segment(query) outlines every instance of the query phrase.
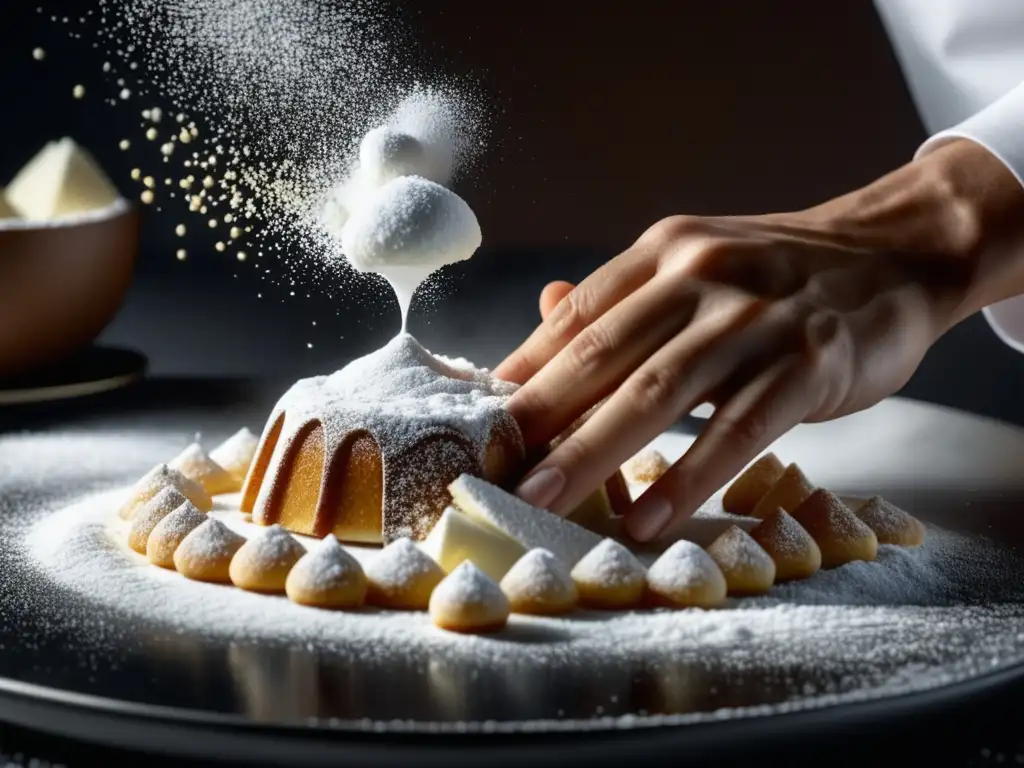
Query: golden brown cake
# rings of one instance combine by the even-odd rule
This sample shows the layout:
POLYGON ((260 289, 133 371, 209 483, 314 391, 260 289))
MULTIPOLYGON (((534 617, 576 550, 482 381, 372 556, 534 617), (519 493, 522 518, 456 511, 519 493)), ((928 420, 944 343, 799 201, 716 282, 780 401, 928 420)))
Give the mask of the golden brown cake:
POLYGON ((402 334, 378 351, 358 359, 332 375, 301 380, 285 393, 271 412, 244 485, 241 506, 260 525, 279 525, 294 532, 320 537, 333 533, 339 540, 365 543, 390 542, 402 537, 424 540, 450 501, 447 486, 464 472, 505 486, 522 474, 525 454, 519 428, 504 406, 515 386, 497 380, 462 360, 451 360, 431 354, 408 334, 402 334))

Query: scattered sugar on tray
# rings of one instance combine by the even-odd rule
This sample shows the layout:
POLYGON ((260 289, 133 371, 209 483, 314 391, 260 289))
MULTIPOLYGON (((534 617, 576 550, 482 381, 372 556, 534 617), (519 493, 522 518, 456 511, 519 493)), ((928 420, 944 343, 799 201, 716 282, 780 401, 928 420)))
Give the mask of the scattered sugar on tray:
MULTIPOLYGON (((650 664, 670 663, 681 655, 695 654, 740 673, 750 665, 750 647, 758 648, 759 664, 819 664, 822 670, 853 670, 844 691, 875 690, 891 682, 889 671, 883 679, 872 678, 870 666, 876 660, 898 665, 918 664, 929 670, 890 684, 898 690, 925 688, 949 677, 951 664, 968 661, 981 651, 1011 661, 1022 622, 1010 612, 961 604, 1021 596, 1020 564, 985 542, 933 530, 924 550, 893 550, 913 587, 895 596, 885 593, 886 571, 893 563, 885 546, 878 562, 851 565, 773 590, 769 597, 734 601, 735 610, 720 610, 701 615, 685 612, 601 614, 586 621, 513 617, 509 640, 464 638, 457 643, 435 633, 424 613, 386 612, 359 615, 304 611, 285 600, 197 583, 159 569, 133 566, 103 530, 117 492, 87 498, 54 514, 37 510, 24 550, 44 578, 53 580, 117 615, 141 618, 183 631, 227 637, 286 641, 345 656, 354 664, 407 663, 423 656, 457 666, 518 663, 593 672, 601 665, 616 668, 626 660, 648 659, 650 664), (513 639, 519 625, 553 633, 549 641, 521 643, 513 639), (833 580, 825 590, 812 588, 822 580, 833 580), (961 565, 946 570, 950 558, 961 565)), ((66 600, 54 609, 68 610, 66 600)))

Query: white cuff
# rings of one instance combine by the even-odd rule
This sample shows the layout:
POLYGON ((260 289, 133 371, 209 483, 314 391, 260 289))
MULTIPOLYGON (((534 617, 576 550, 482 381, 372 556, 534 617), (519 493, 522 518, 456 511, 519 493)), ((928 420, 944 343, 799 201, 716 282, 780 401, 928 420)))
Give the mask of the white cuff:
MULTIPOLYGON (((918 150, 915 157, 924 155, 946 141, 958 138, 969 139, 984 147, 1005 165, 1024 187, 1024 82, 1005 95, 958 125, 938 133, 928 139, 918 150)), ((984 309, 983 314, 999 338, 1015 350, 1024 353, 1024 295, 1003 301, 984 309)))
POLYGON ((952 139, 962 138, 971 140, 984 147, 1005 164, 1024 187, 1024 83, 1021 83, 1001 98, 959 124, 934 135, 924 142, 915 154, 915 158, 934 150, 937 146, 952 139))

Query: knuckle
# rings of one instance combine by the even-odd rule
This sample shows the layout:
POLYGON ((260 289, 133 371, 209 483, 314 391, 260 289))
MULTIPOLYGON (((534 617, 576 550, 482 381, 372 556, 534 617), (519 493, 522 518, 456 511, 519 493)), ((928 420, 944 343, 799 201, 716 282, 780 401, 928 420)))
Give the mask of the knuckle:
POLYGON ((646 230, 637 241, 637 245, 662 250, 669 244, 700 231, 700 221, 698 217, 680 215, 676 215, 661 219, 646 230))
POLYGON ((601 368, 607 363, 614 353, 615 345, 615 340, 612 333, 601 323, 594 323, 581 330, 567 349, 573 370, 582 376, 601 368))
POLYGON ((647 412, 664 408, 672 404, 679 391, 679 384, 676 374, 662 367, 645 367, 635 372, 631 378, 626 394, 630 402, 643 411, 647 412))
POLYGON ((768 414, 762 409, 754 409, 737 418, 725 418, 721 426, 730 443, 740 448, 760 446, 768 434, 769 423, 768 414))
POLYGON ((589 295, 586 290, 577 287, 563 297, 554 308, 548 318, 548 322, 552 335, 557 339, 565 340, 572 339, 586 327, 587 308, 589 304, 589 295))

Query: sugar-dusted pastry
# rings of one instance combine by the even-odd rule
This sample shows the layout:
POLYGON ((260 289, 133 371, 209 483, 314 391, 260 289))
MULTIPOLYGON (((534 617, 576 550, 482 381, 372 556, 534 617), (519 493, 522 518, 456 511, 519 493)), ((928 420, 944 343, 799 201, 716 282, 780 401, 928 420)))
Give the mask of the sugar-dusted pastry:
POLYGON ((859 560, 871 561, 876 559, 878 542, 875 533, 842 503, 836 495, 824 489, 817 489, 792 514, 813 538, 821 551, 823 568, 834 568, 849 562, 859 560))
POLYGON ((879 544, 890 544, 908 547, 921 546, 925 537, 925 528, 922 522, 905 511, 887 501, 880 496, 874 496, 856 510, 856 516, 875 532, 879 544))
POLYGON ((184 576, 190 579, 207 582, 230 583, 229 569, 230 563, 234 555, 246 541, 244 537, 229 528, 217 519, 211 517, 187 534, 174 552, 173 561, 175 569, 184 576))
POLYGON ((128 498, 119 510, 120 518, 125 519, 132 519, 140 506, 152 498, 165 487, 174 487, 202 512, 209 512, 213 507, 212 499, 202 486, 186 477, 180 472, 171 468, 166 464, 159 464, 151 470, 133 486, 128 498))
POLYGON ((700 546, 690 541, 680 540, 664 551, 647 571, 647 587, 650 600, 655 604, 676 607, 712 608, 724 601, 727 594, 727 585, 724 575, 715 560, 700 546))
POLYGON ((367 579, 360 564, 341 544, 333 534, 329 534, 298 560, 287 575, 285 589, 287 596, 294 602, 309 606, 332 609, 354 609, 363 605, 367 592, 367 579))
POLYGON ((386 546, 365 568, 368 584, 367 603, 381 607, 398 610, 427 610, 433 589, 445 578, 445 570, 426 552, 408 538, 401 538, 386 546))
POLYGON ((604 609, 625 609, 637 605, 643 597, 645 590, 646 569, 631 551, 613 539, 604 539, 575 564, 571 573, 579 594, 580 603, 588 607, 604 609))
POLYGON ((272 593, 284 593, 288 573, 305 553, 304 547, 281 526, 273 525, 247 541, 236 553, 231 562, 229 569, 229 575, 232 583, 239 587, 250 591, 272 593))
POLYGON ((667 459, 657 450, 649 448, 641 451, 633 456, 623 465, 622 470, 628 480, 635 483, 642 484, 654 483, 664 475, 671 466, 667 459))
POLYGON ((212 496, 237 490, 235 481, 228 471, 215 462, 203 449, 198 442, 193 442, 167 464, 172 469, 176 469, 188 478, 200 484, 208 494, 212 496))
POLYGON ((320 538, 331 532, 344 542, 385 544, 404 536, 422 542, 452 500, 446 486, 464 472, 506 485, 524 471, 524 442, 514 418, 504 405, 515 386, 498 380, 464 360, 451 360, 434 355, 404 332, 380 349, 354 361, 332 374, 299 380, 280 398, 267 421, 240 499, 240 508, 262 526, 277 523, 291 531, 320 538))
POLYGON ((456 507, 480 523, 493 527, 516 541, 526 550, 541 547, 550 551, 571 567, 602 540, 599 535, 548 511, 531 506, 512 494, 479 478, 464 473, 448 486, 456 507))
POLYGON ((578 591, 567 566, 550 552, 541 548, 534 548, 516 562, 501 581, 500 586, 509 601, 512 613, 547 615, 561 614, 575 609, 578 597, 578 591))
POLYGON ((434 590, 429 601, 429 613, 435 625, 446 630, 464 633, 490 633, 503 629, 507 623, 510 611, 509 601, 498 585, 470 561, 466 561, 446 576, 434 590))
POLYGON ((737 526, 731 526, 709 546, 707 552, 714 560, 721 570, 726 582, 728 595, 759 595, 769 591, 775 580, 776 570, 775 563, 766 551, 745 531, 737 526))
POLYGON ((201 525, 209 518, 190 502, 186 502, 158 522, 149 537, 146 549, 147 558, 152 564, 169 569, 175 569, 174 554, 179 545, 190 532, 201 525))
POLYGON ((493 580, 500 581, 511 566, 527 551, 522 545, 498 529, 472 518, 453 506, 448 506, 422 545, 424 551, 447 572, 451 572, 464 561, 470 559, 493 580))
POLYGON ((748 516, 752 514, 757 505, 783 475, 785 467, 775 454, 770 452, 763 455, 750 465, 733 481, 724 494, 722 502, 725 510, 733 514, 748 516))
POLYGON ((793 463, 786 467, 778 479, 756 505, 750 514, 754 517, 763 519, 780 507, 791 514, 813 492, 814 488, 797 464, 793 463))
POLYGON ((240 491, 256 453, 260 439, 245 426, 237 432, 208 453, 209 457, 228 472, 233 479, 232 492, 240 491))
POLYGON ((158 523, 165 517, 187 501, 183 494, 175 488, 169 486, 161 490, 152 498, 141 506, 132 518, 128 536, 128 544, 130 548, 141 554, 146 554, 147 543, 150 535, 158 523))
POLYGON ((781 582, 806 578, 818 571, 822 562, 821 551, 813 538, 796 519, 779 507, 750 532, 751 537, 770 555, 776 566, 775 582, 781 582))

